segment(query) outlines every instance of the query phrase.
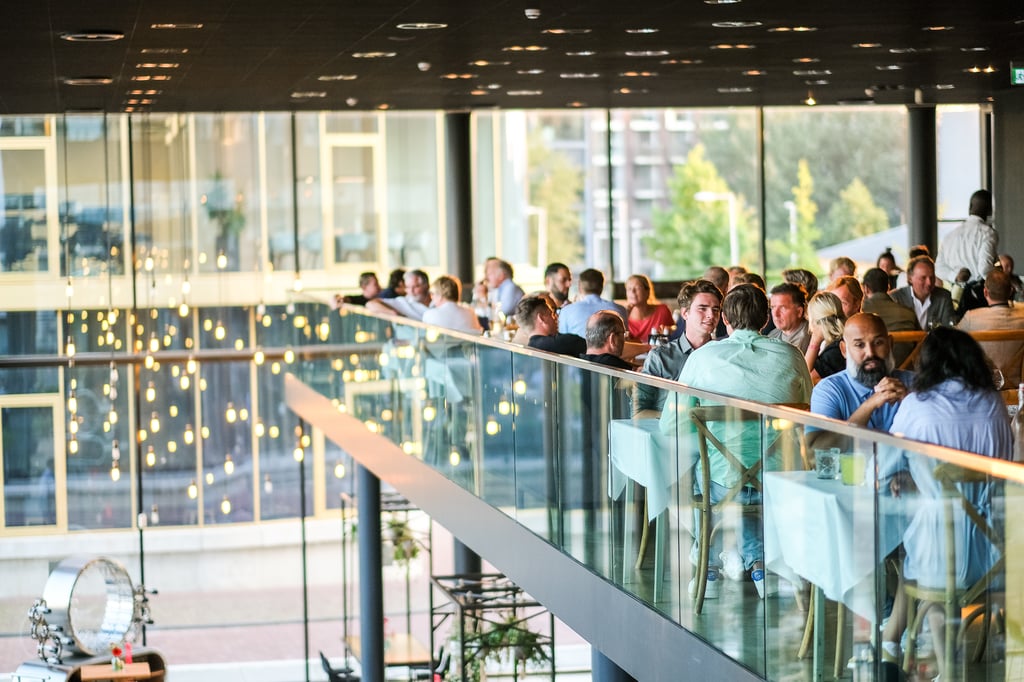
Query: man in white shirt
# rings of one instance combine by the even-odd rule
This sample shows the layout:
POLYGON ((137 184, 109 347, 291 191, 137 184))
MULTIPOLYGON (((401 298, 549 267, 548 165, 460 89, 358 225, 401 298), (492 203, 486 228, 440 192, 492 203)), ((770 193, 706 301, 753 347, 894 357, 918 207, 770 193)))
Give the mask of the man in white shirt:
POLYGON ((436 279, 430 289, 431 307, 423 313, 422 321, 437 326, 464 332, 479 334, 482 330, 480 323, 474 311, 470 308, 460 304, 462 287, 459 279, 453 276, 443 275, 436 279))
POLYGON ((940 245, 935 262, 935 275, 948 284, 955 282, 961 269, 966 267, 970 272, 969 282, 982 282, 998 261, 997 245, 998 241, 998 234, 988 221, 992 211, 992 200, 990 192, 983 189, 976 191, 970 198, 969 217, 945 237, 940 245))
POLYGON ((408 293, 404 297, 392 298, 379 298, 368 301, 366 305, 367 309, 377 312, 395 314, 417 320, 422 320, 424 313, 427 309, 430 301, 429 290, 429 277, 421 270, 412 270, 405 273, 403 279, 408 293))

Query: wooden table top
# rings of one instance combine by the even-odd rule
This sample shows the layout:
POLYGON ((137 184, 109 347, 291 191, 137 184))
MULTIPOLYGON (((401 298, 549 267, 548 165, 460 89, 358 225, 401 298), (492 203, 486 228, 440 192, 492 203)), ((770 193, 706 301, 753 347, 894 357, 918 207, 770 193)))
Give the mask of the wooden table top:
MULTIPOLYGON (((384 660, 385 666, 410 666, 417 665, 430 666, 432 662, 431 652, 421 643, 409 634, 403 633, 397 633, 389 636, 385 639, 385 645, 384 660)), ((349 635, 348 644, 353 654, 357 659, 361 658, 361 641, 359 635, 349 635)))
POLYGON ((80 679, 84 682, 106 680, 147 680, 151 678, 151 670, 148 662, 125 664, 122 670, 114 670, 111 664, 86 665, 80 668, 80 679))

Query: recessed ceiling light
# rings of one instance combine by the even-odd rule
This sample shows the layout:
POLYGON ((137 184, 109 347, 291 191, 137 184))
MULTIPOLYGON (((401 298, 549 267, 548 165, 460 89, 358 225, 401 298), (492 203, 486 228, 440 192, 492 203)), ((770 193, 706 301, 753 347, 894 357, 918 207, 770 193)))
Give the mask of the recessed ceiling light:
POLYGON ((890 48, 889 51, 892 54, 914 54, 929 53, 933 51, 931 47, 922 47, 918 48, 912 47, 905 47, 903 48, 890 48))
POLYGON ((961 47, 959 51, 967 53, 976 52, 987 52, 990 48, 986 46, 976 46, 974 47, 961 47))
POLYGON ((294 99, 306 99, 325 98, 328 94, 323 91, 293 91, 290 96, 294 99))
POLYGON ((341 81, 349 81, 356 80, 359 76, 355 74, 326 74, 324 75, 318 76, 318 80, 326 82, 341 81))
POLYGON ((985 66, 974 66, 963 70, 968 73, 977 74, 988 74, 995 73, 998 69, 991 65, 985 66))
POLYGON ((502 48, 502 51, 509 52, 538 52, 545 51, 549 48, 543 46, 535 45, 528 45, 524 46, 515 45, 502 48))
POLYGON ((131 81, 137 81, 141 82, 150 81, 167 81, 171 80, 172 76, 164 74, 158 74, 156 75, 135 75, 131 77, 131 81))
POLYGON ((801 77, 807 77, 828 76, 833 74, 829 69, 812 69, 810 70, 794 70, 793 75, 801 77))
POLYGON ((741 72, 746 76, 762 76, 766 74, 765 70, 755 69, 752 69, 741 72))
POLYGON ((735 49, 742 50, 753 49, 756 47, 751 44, 727 44, 723 43, 721 44, 710 45, 710 49, 717 50, 728 50, 735 49))
POLYGON ((79 76, 77 77, 70 77, 62 79, 62 81, 65 85, 74 86, 91 86, 108 85, 113 83, 113 78, 108 76, 79 76))
POLYGON ((881 43, 873 42, 864 42, 860 43, 855 43, 851 46, 854 48, 861 49, 865 49, 876 48, 881 47, 881 43))
POLYGON ((174 63, 166 62, 160 63, 149 62, 145 63, 137 63, 135 68, 144 69, 174 69, 179 68, 179 63, 174 63))
POLYGON ((568 107, 577 108, 585 107, 586 103, 585 102, 577 101, 573 101, 568 103, 567 104, 568 107))
POLYGON ((646 89, 639 89, 624 87, 615 90, 614 92, 620 94, 645 94, 649 91, 646 89))
POLYGON ((439 78, 450 80, 456 80, 460 79, 464 80, 471 79, 476 77, 476 75, 471 73, 448 73, 441 76, 439 78))
POLYGON ((476 96, 481 96, 489 94, 487 90, 476 89, 478 90, 474 90, 470 91, 470 94, 476 96))
POLYGON ((933 32, 937 32, 950 31, 954 30, 954 26, 948 25, 937 25, 933 26, 926 26, 921 29, 924 31, 933 32))
POLYGON ((561 73, 559 78, 566 79, 592 79, 599 78, 601 74, 597 73, 561 73))
POLYGON ((165 30, 195 30, 204 28, 202 23, 155 23, 150 26, 152 29, 165 30))
POLYGON ((162 90, 152 89, 148 89, 144 90, 140 89, 134 89, 136 90, 131 90, 126 94, 138 96, 144 96, 157 95, 161 94, 162 90))
POLYGON ((827 85, 831 82, 826 79, 819 79, 815 80, 805 80, 805 84, 810 86, 817 85, 827 85))
POLYGON ((542 33, 557 35, 577 35, 588 34, 592 32, 592 29, 586 28, 552 28, 543 30, 542 33))
POLYGON ((735 94, 750 93, 754 91, 754 88, 750 87, 721 87, 716 89, 718 93, 725 94, 735 94))
POLYGON ((352 54, 352 58, 363 59, 370 59, 391 58, 398 54, 394 52, 380 51, 370 51, 366 52, 356 52, 352 54))
POLYGON ((581 56, 585 57, 588 56, 593 56, 597 54, 595 51, 587 50, 583 50, 581 51, 567 51, 565 54, 568 56, 581 56))
POLYGON ((506 66, 511 63, 507 61, 498 61, 480 60, 470 62, 470 65, 475 66, 485 67, 490 66, 506 66))
POLYGON ((544 73, 543 69, 536 68, 532 69, 526 69, 518 70, 515 72, 519 75, 538 75, 544 73))
POLYGON ((92 31, 72 32, 60 33, 60 39, 71 42, 110 42, 120 40, 125 37, 124 33, 119 31, 106 30, 102 31, 92 31))
POLYGON ((691 65, 702 64, 704 60, 698 59, 666 59, 659 62, 660 64, 669 65, 691 65))
POLYGON ((179 55, 187 54, 189 52, 188 48, 142 48, 140 51, 141 54, 161 54, 168 55, 172 54, 179 55))
POLYGON ((406 30, 434 30, 447 28, 447 23, 427 22, 414 22, 412 23, 402 23, 395 26, 399 29, 406 30))
POLYGON ((704 0, 704 4, 715 5, 737 4, 742 0, 704 0))
POLYGON ((510 96, 537 96, 543 94, 543 90, 509 90, 506 94, 510 96))
POLYGON ((874 69, 881 71, 895 71, 902 70, 901 66, 897 64, 890 64, 886 65, 876 65, 874 69))
POLYGON ((501 89, 502 85, 495 83, 492 83, 484 85, 477 85, 478 89, 482 89, 495 90, 501 89))
POLYGON ((803 26, 781 26, 779 27, 768 28, 768 32, 812 32, 817 31, 817 27, 803 26))
POLYGON ((631 57, 659 57, 668 55, 670 51, 664 50, 641 50, 637 51, 626 51, 624 55, 631 57))
POLYGON ((154 100, 149 98, 133 98, 125 101, 126 104, 133 105, 148 105, 152 104, 154 100))
POLYGON ((820 58, 808 57, 804 57, 800 58, 794 58, 792 61, 795 63, 804 63, 802 64, 816 63, 820 62, 820 58))
POLYGON ((933 87, 937 90, 951 90, 955 88, 955 85, 951 84, 937 84, 933 87))
POLYGON ((382 103, 375 107, 379 110, 386 110, 390 109, 390 105, 387 103, 382 103))
POLYGON ((651 34, 659 32, 660 29, 656 28, 630 28, 624 30, 628 34, 651 34))
POLYGON ((125 113, 131 113, 135 111, 135 107, 129 106, 128 106, 123 109, 125 113))
POLYGON ((734 20, 730 21, 720 21, 711 23, 713 27, 722 28, 747 28, 758 27, 762 25, 762 22, 754 20, 734 20))
POLYGON ((628 71, 620 73, 620 76, 625 77, 655 77, 658 75, 656 72, 644 71, 628 71))

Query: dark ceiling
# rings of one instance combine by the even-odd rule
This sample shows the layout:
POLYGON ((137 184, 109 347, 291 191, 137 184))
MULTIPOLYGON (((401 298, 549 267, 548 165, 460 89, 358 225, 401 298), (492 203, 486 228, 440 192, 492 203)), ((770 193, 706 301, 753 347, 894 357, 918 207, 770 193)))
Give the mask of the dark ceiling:
POLYGON ((650 0, 634 4, 620 0, 429 0, 401 2, 374 0, 8 0, 0 9, 0 113, 45 113, 82 110, 189 111, 363 109, 429 109, 676 106, 798 105, 812 93, 817 103, 979 103, 1010 88, 1010 61, 1024 58, 1024 5, 1020 2, 946 2, 762 0, 650 0), (124 38, 107 41, 68 41, 61 34, 120 33, 124 38), (71 85, 69 78, 99 78, 103 84, 71 85), (433 28, 402 27, 426 23, 445 25, 433 28))

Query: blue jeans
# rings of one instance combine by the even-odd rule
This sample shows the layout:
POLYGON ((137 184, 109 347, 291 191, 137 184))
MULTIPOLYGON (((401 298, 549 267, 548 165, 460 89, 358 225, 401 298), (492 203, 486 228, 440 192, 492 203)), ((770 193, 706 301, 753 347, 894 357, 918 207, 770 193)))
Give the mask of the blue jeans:
MULTIPOLYGON (((740 524, 738 536, 738 548, 745 570, 750 570, 755 562, 763 562, 763 545, 762 518, 760 514, 742 513, 740 517, 740 524)), ((722 567, 720 556, 723 550, 722 529, 718 528, 712 535, 708 567, 718 569, 722 567)), ((760 505, 762 501, 762 492, 746 485, 733 499, 735 503, 743 505, 760 505)), ((710 502, 717 505, 727 494, 730 489, 712 481, 710 502)), ((694 526, 695 532, 694 547, 698 549, 699 543, 698 530, 700 526, 700 510, 694 509, 694 526)), ((712 521, 713 531, 721 522, 721 518, 713 514, 712 521)), ((700 483, 696 481, 693 488, 700 493, 700 483)))

